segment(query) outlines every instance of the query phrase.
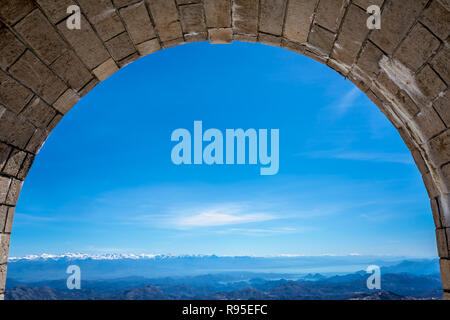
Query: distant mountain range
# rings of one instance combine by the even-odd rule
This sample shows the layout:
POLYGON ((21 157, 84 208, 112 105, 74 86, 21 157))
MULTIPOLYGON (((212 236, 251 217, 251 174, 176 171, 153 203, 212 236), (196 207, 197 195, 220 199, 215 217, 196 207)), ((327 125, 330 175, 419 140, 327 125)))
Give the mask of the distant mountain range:
POLYGON ((236 300, 271 299, 361 299, 365 300, 414 299, 442 299, 442 294, 438 259, 424 259, 402 260, 390 257, 337 256, 305 257, 225 257, 213 256, 125 255, 94 256, 81 254, 31 256, 9 259, 5 299, 52 299, 114 299, 150 300, 193 299, 231 299, 236 300), (74 264, 80 266, 82 277, 82 290, 68 290, 66 286, 66 267, 74 264), (368 290, 366 284, 368 275, 365 271, 366 267, 373 264, 381 266, 381 290, 368 290))

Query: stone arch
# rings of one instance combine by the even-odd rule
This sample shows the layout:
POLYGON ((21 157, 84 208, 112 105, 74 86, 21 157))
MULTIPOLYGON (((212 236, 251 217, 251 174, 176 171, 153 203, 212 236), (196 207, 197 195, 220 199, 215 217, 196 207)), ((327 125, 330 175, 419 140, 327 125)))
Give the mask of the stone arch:
POLYGON ((159 0, 0 0, 0 298, 3 297, 10 237, 14 212, 22 184, 41 146, 63 116, 92 88, 122 67, 142 56, 188 42, 209 41, 214 44, 235 41, 257 42, 284 48, 307 56, 329 66, 354 83, 375 103, 397 129, 411 152, 421 173, 430 198, 435 223, 444 297, 450 299, 450 112, 448 85, 450 81, 450 50, 449 41, 450 1, 444 0, 159 0), (374 4, 381 7, 381 30, 368 30, 366 23, 368 16, 365 9, 374 4), (81 30, 68 30, 66 23, 68 16, 67 9, 71 4, 81 7, 81 30))

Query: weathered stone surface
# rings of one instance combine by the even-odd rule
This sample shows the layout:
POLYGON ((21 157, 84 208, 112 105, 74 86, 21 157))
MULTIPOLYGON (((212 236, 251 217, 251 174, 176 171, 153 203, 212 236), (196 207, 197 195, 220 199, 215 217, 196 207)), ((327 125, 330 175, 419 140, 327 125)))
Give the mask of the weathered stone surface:
MULTIPOLYGON (((9 234, 1 234, 0 232, 0 265, 5 264, 7 263, 8 253, 9 252, 10 236, 9 234)), ((0 273, 3 274, 3 272, 0 273)))
POLYGON ((189 5, 186 5, 179 8, 181 18, 181 22, 182 28, 184 33, 193 33, 206 32, 206 26, 204 13, 203 9, 203 5, 199 4, 193 4, 189 5))
POLYGON ((32 123, 35 127, 46 127, 56 114, 55 110, 38 97, 35 97, 26 107, 21 113, 22 116, 32 123))
POLYGON ((450 11, 446 10, 444 6, 437 1, 433 1, 430 5, 424 12, 420 20, 437 36, 442 40, 446 40, 450 33, 450 29, 449 25, 450 19, 450 11))
POLYGON ((420 72, 417 76, 417 84, 421 91, 423 95, 424 95, 431 100, 433 100, 446 89, 446 85, 432 69, 427 65, 420 72))
POLYGON ((446 83, 448 85, 450 85, 450 44, 442 48, 436 55, 433 59, 431 63, 431 66, 432 64, 434 70, 439 74, 446 83))
MULTIPOLYGON (((8 264, 2 264, 4 265, 0 265, 0 288, 4 288, 6 283, 7 265, 8 264)), ((0 297, 0 299, 4 300, 3 292, 0 297)))
POLYGON ((407 116, 411 118, 415 116, 420 112, 419 108, 404 90, 400 90, 396 95, 396 97, 401 103, 401 107, 400 105, 401 110, 405 112, 407 116))
POLYGON ((301 54, 304 54, 306 49, 305 45, 300 44, 296 42, 294 42, 287 40, 283 39, 285 40, 282 40, 282 47, 287 49, 288 50, 301 54))
POLYGON ((380 71, 379 62, 383 56, 383 52, 381 51, 374 45, 370 42, 368 42, 362 51, 358 60, 357 65, 360 70, 364 71, 364 76, 371 78, 376 78, 380 71))
POLYGON ((15 211, 15 207, 9 207, 8 209, 8 213, 6 222, 5 227, 5 232, 7 233, 11 233, 12 229, 14 215, 15 211))
POLYGON ((50 69, 41 62, 28 50, 10 69, 10 73, 20 80, 46 101, 51 104, 57 99, 66 88, 66 86, 50 69))
POLYGON ((46 17, 42 14, 40 10, 36 9, 19 22, 14 28, 22 37, 35 51, 46 64, 50 64, 54 61, 66 50, 66 46, 54 27, 48 21, 46 17))
POLYGON ((438 199, 436 198, 432 198, 430 201, 430 205, 432 210, 433 218, 436 228, 442 228, 442 224, 440 216, 441 215, 440 212, 439 208, 438 199))
POLYGON ((35 6, 31 0, 0 0, 0 19, 9 25, 13 25, 24 17, 33 10, 35 6))
POLYGON ((95 77, 79 91, 79 95, 82 97, 86 95, 89 91, 96 87, 99 82, 100 84, 100 81, 95 77))
POLYGON ((444 258, 449 258, 449 251, 446 233, 446 230, 442 228, 440 229, 436 229, 436 238, 438 250, 438 253, 439 257, 444 258))
POLYGON ((445 123, 447 127, 450 127, 450 92, 448 89, 444 94, 435 101, 433 105, 436 110, 442 119, 445 123))
POLYGON ((31 154, 27 154, 27 155, 18 174, 17 173, 17 178, 21 180, 24 180, 28 173, 34 160, 35 156, 31 154))
POLYGON ((182 33, 181 26, 179 22, 179 18, 177 8, 174 0, 153 0, 148 2, 149 6, 159 34, 160 40, 164 42, 175 39, 182 38, 182 33))
POLYGON ((154 39, 147 41, 137 45, 137 48, 141 56, 144 56, 155 52, 160 50, 161 48, 160 44, 158 40, 159 39, 154 39))
POLYGON ((307 41, 316 6, 317 6, 318 0, 290 0, 288 4, 286 16, 284 32, 284 36, 289 39, 301 43, 306 43, 307 41))
POLYGON ((258 20, 259 4, 259 0, 234 0, 233 3, 232 14, 233 32, 236 34, 247 34, 256 36, 258 32, 258 20))
POLYGON ((182 37, 180 38, 174 39, 166 41, 162 43, 162 47, 165 49, 173 47, 184 44, 185 42, 184 38, 182 37))
POLYGON ((280 47, 282 38, 281 37, 263 33, 259 33, 258 37, 258 41, 261 43, 277 47, 280 47))
POLYGON ((441 274, 441 278, 442 284, 444 290, 450 290, 450 260, 446 259, 440 259, 441 274))
POLYGON ((4 70, 12 64, 25 50, 24 46, 8 29, 4 27, 0 29, 0 68, 4 70))
POLYGON ((125 31, 125 27, 124 27, 118 14, 115 9, 110 0, 98 0, 94 1, 90 0, 78 0, 82 11, 85 13, 88 19, 94 26, 98 34, 103 41, 106 41, 121 33, 125 31))
POLYGON ((120 9, 120 14, 125 21, 126 27, 129 33, 131 38, 136 45, 156 37, 155 31, 150 19, 145 3, 142 1, 130 6, 120 9))
POLYGON ((127 33, 125 32, 113 38, 106 42, 106 46, 114 60, 118 61, 136 52, 135 48, 127 33))
POLYGON ((391 55, 396 47, 404 37, 428 1, 426 0, 407 1, 401 0, 388 0, 385 5, 381 15, 382 25, 380 30, 373 30, 369 38, 388 54, 391 55))
POLYGON ((103 63, 95 69, 93 71, 94 75, 101 81, 105 80, 106 79, 117 71, 118 71, 118 68, 116 64, 113 59, 109 59, 103 63))
POLYGON ((113 2, 116 8, 119 8, 127 6, 135 3, 139 1, 140 0, 113 0, 113 2))
POLYGON ((6 202, 7 195, 11 181, 11 179, 7 177, 1 176, 0 177, 0 203, 3 204, 6 202))
POLYGON ((78 102, 80 98, 73 90, 69 89, 63 94, 62 94, 54 104, 54 108, 63 114, 65 114, 78 102))
POLYGON ((15 206, 18 200, 23 181, 13 178, 11 180, 10 186, 7 197, 5 202, 6 204, 15 206))
POLYGON ((360 50, 362 44, 369 32, 369 30, 366 26, 367 14, 359 8, 354 5, 351 5, 347 10, 347 14, 343 22, 342 27, 334 47, 332 57, 345 64, 352 65, 360 50))
POLYGON ((3 232, 4 232, 4 226, 5 228, 8 212, 8 206, 2 205, 0 205, 0 233, 3 232))
POLYGON ((435 37, 427 30, 418 23, 411 31, 406 38, 401 44, 396 54, 396 58, 404 65, 411 69, 411 70, 415 71, 426 62, 429 57, 436 51, 440 44, 439 40, 435 37))
POLYGON ((54 24, 69 16, 67 9, 70 5, 74 5, 76 3, 72 0, 36 0, 38 4, 49 18, 52 23, 54 24))
POLYGON ((286 0, 260 0, 260 12, 259 31, 270 34, 279 36, 282 34, 284 18, 285 14, 286 6, 286 0))
POLYGON ((7 162, 5 166, 2 171, 4 173, 11 176, 15 176, 17 175, 26 156, 26 153, 22 151, 15 149, 14 149, 12 153, 11 153, 7 162))
POLYGON ((122 68, 128 65, 137 60, 140 56, 137 52, 134 52, 134 53, 124 58, 118 62, 118 66, 121 68, 122 68))
POLYGON ((230 28, 219 28, 217 29, 210 29, 208 30, 209 34, 209 39, 212 44, 222 44, 231 43, 232 41, 232 29, 230 28))
POLYGON ((9 109, 17 113, 21 111, 25 105, 32 97, 32 92, 23 86, 15 80, 0 70, 0 104, 4 105, 9 109))
POLYGON ((4 143, 0 142, 0 170, 3 168, 7 161, 12 148, 4 143))
POLYGON ((194 42, 207 41, 208 39, 208 32, 204 31, 206 32, 196 32, 184 34, 185 41, 188 42, 194 42))
POLYGON ((450 161, 450 130, 446 130, 445 132, 434 138, 429 142, 430 150, 430 155, 433 159, 436 165, 440 166, 450 161))
POLYGON ((367 10, 368 7, 372 5, 376 5, 380 7, 381 7, 384 2, 384 0, 353 0, 353 4, 354 3, 358 5, 362 8, 366 10, 367 10))
POLYGON ((257 35, 253 35, 239 34, 233 33, 233 40, 238 41, 245 42, 256 43, 257 41, 258 36, 257 35))
POLYGON ((59 32, 60 31, 71 45, 73 49, 80 58, 87 66, 89 69, 93 69, 109 58, 108 52, 89 24, 82 15, 81 22, 81 30, 69 30, 64 21, 58 25, 59 32))
POLYGON ((224 28, 231 27, 231 4, 230 0, 205 0, 203 1, 206 19, 206 23, 208 28, 224 28))
POLYGON ((335 35, 327 30, 317 25, 313 25, 310 35, 309 34, 308 48, 312 51, 322 56, 328 56, 330 53, 333 46, 333 43, 335 39, 335 35))
POLYGON ((0 123, 2 124, 0 127, 0 140, 15 146, 23 149, 33 134, 35 129, 30 123, 25 121, 22 117, 18 117, 17 115, 10 111, 0 106, 0 123))
POLYGON ((61 56, 50 66, 53 71, 61 78, 72 88, 76 90, 79 90, 92 79, 92 75, 72 50, 67 51, 61 56))
POLYGON ((342 18, 344 14, 346 5, 348 4, 348 0, 321 0, 318 5, 316 17, 315 22, 319 24, 329 30, 335 32, 337 32, 342 18))
POLYGON ((39 152, 48 136, 49 132, 47 130, 37 128, 25 148, 26 151, 32 153, 32 154, 36 154, 39 152))

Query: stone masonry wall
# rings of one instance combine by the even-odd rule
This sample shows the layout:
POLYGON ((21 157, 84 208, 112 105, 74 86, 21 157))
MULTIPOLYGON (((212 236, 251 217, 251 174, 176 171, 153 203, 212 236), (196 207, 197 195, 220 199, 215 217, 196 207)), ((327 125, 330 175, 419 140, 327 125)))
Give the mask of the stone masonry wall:
POLYGON ((42 144, 64 115, 85 95, 100 82, 136 59, 160 50, 190 42, 209 41, 214 44, 229 43, 233 41, 257 42, 287 49, 307 56, 329 66, 354 83, 374 102, 398 130, 412 154, 421 173, 430 198, 435 223, 444 294, 450 300, 450 94, 448 88, 450 81, 450 51, 449 40, 450 0, 180 0, 0 0, 0 300, 3 296, 10 237, 15 208, 22 184, 42 144), (366 9, 373 4, 379 5, 382 10, 382 30, 368 30, 366 9), (68 5, 78 5, 82 11, 81 30, 69 30, 66 26, 68 5))

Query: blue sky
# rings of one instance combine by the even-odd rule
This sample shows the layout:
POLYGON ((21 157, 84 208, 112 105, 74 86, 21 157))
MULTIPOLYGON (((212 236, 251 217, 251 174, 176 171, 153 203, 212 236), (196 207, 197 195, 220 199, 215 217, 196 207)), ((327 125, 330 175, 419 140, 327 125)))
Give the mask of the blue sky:
POLYGON ((11 246, 11 257, 29 254, 74 252, 95 253, 133 253, 255 255, 301 254, 306 255, 337 254, 391 255, 436 257, 434 228, 428 200, 419 172, 398 133, 371 101, 353 85, 332 70, 310 59, 279 48, 243 43, 213 46, 201 42, 161 51, 136 61, 100 84, 75 106, 52 133, 37 158, 26 181, 17 207, 11 246), (280 129, 280 169, 276 176, 260 176, 259 165, 173 165, 170 157, 174 142, 169 141, 172 131, 178 128, 193 130, 194 120, 202 120, 204 129, 252 128, 280 129))

